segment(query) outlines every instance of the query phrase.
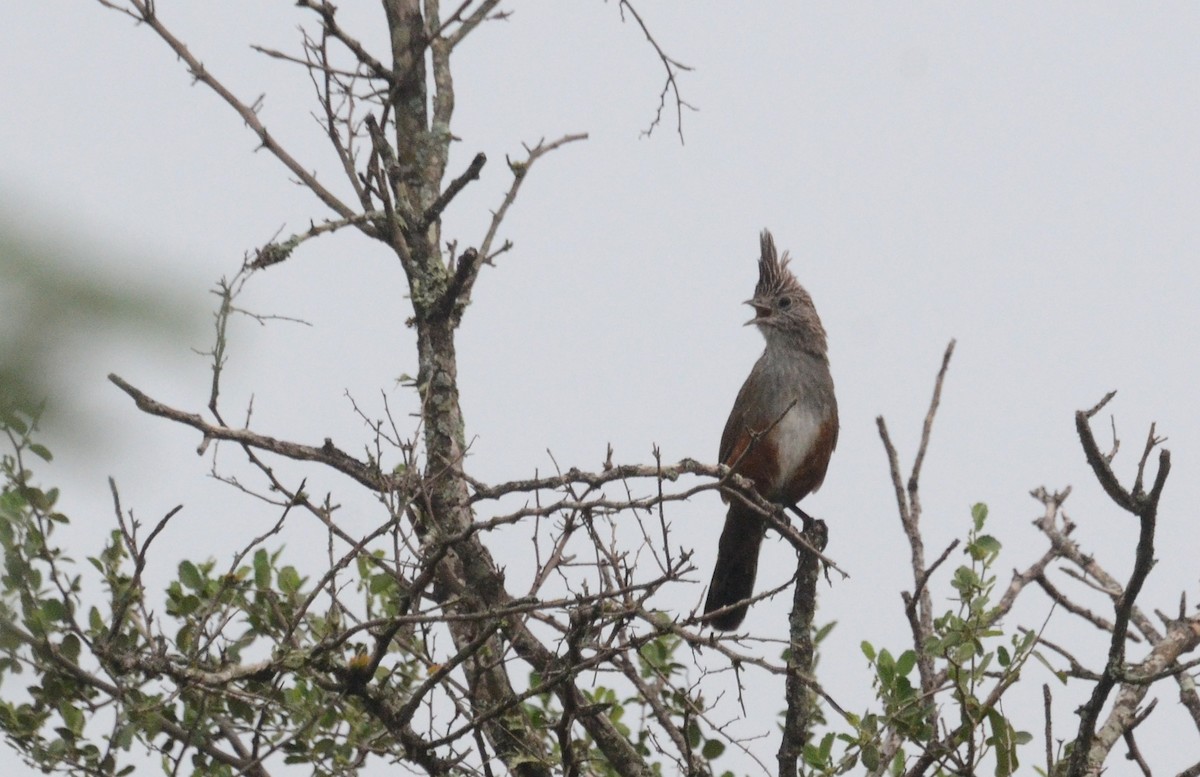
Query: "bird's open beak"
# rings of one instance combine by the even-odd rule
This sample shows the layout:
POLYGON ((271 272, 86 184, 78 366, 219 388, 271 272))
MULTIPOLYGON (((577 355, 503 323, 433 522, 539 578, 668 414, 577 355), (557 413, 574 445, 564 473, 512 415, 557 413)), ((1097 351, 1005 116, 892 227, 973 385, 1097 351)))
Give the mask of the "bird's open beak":
POLYGON ((756 299, 750 299, 742 303, 752 306, 755 310, 755 317, 744 323, 744 327, 756 323, 761 319, 767 317, 771 311, 769 304, 764 303, 756 299))

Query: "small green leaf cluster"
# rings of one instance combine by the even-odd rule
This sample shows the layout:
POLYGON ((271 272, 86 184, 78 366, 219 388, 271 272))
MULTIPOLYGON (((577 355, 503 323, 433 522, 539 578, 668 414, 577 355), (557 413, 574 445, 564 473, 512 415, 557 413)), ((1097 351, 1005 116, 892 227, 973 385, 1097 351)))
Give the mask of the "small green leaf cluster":
POLYGON ((965 559, 949 578, 951 608, 932 620, 932 628, 917 647, 895 653, 865 640, 860 647, 871 667, 879 708, 859 714, 845 714, 850 731, 827 732, 804 750, 805 764, 817 775, 845 774, 860 763, 869 770, 901 775, 917 756, 932 757, 935 768, 930 774, 976 773, 990 756, 997 777, 1015 774, 1019 767, 1018 748, 1031 741, 1033 735, 1016 729, 1003 710, 1003 695, 1019 678, 1022 667, 1034 653, 1035 634, 1026 632, 1005 637, 992 598, 996 583, 994 568, 1001 550, 1001 542, 984 531, 988 513, 986 505, 976 503, 971 510, 972 521, 963 552, 965 559), (840 757, 833 751, 838 741, 843 745, 840 757))
MULTIPOLYGON (((860 647, 875 671, 873 684, 883 709, 859 714, 846 712, 844 718, 851 728, 841 732, 828 731, 818 740, 807 743, 801 755, 811 774, 826 775, 845 774, 860 764, 869 770, 878 770, 885 755, 880 747, 890 729, 913 742, 930 736, 928 717, 930 705, 920 697, 919 682, 914 686, 912 674, 916 666, 916 653, 908 649, 895 658, 886 648, 877 651, 869 641, 863 641, 860 647), (841 742, 842 755, 835 757, 834 746, 841 742)), ((890 773, 903 774, 904 756, 898 751, 892 758, 890 773)))
MULTIPOLYGON (((697 714, 703 707, 703 698, 686 691, 686 666, 676 659, 676 653, 683 640, 669 633, 662 633, 642 645, 637 654, 638 670, 645 686, 655 693, 659 706, 685 735, 689 749, 707 764, 723 755, 726 749, 725 743, 706 732, 697 714)), ((641 754, 648 757, 661 751, 650 739, 650 729, 642 726, 634 743, 641 754)), ((645 700, 638 695, 625 699, 625 704, 638 707, 645 714, 645 700)))
MULTIPOLYGON (((612 687, 597 685, 584 692, 589 707, 600 707, 620 734, 628 738, 656 775, 670 775, 687 772, 684 764, 664 761, 663 753, 678 750, 674 745, 662 746, 655 738, 664 736, 662 728, 649 725, 651 715, 657 714, 666 719, 685 741, 695 765, 722 777, 733 777, 732 772, 717 773, 712 766, 726 752, 726 744, 709 731, 699 712, 705 708, 703 700, 687 681, 687 667, 675 656, 683 643, 680 638, 665 631, 649 637, 635 652, 635 664, 626 669, 636 674, 638 687, 625 696, 612 687)), ((528 717, 537 728, 547 731, 554 760, 563 762, 561 738, 552 738, 556 729, 564 720, 564 713, 557 697, 547 690, 530 698, 525 706, 528 717)), ((587 733, 575 727, 570 744, 573 754, 569 759, 586 764, 585 773, 617 777, 620 773, 606 758, 587 733)), ((543 677, 532 672, 529 682, 534 689, 544 685, 543 677)))
POLYGON ((1033 740, 1030 733, 1016 730, 1002 710, 1002 694, 1019 679, 1020 671, 1031 652, 1036 638, 1032 632, 1011 635, 1008 645, 995 643, 1004 637, 991 599, 996 583, 993 566, 1001 550, 1000 542, 983 531, 988 514, 986 505, 976 504, 972 509, 972 528, 968 535, 965 552, 970 562, 956 568, 950 582, 960 606, 934 620, 934 634, 927 646, 928 653, 945 660, 944 670, 951 687, 950 695, 958 709, 960 723, 944 746, 963 750, 967 761, 974 765, 989 751, 995 756, 997 777, 1013 774, 1019 765, 1017 746, 1033 740))
POLYGON ((56 510, 58 490, 36 486, 29 464, 35 458, 47 463, 53 459, 49 450, 33 439, 38 416, 7 408, 0 419, 0 430, 8 440, 10 451, 0 457, 0 473, 5 481, 0 496, 0 547, 4 556, 4 569, 0 581, 0 682, 6 685, 4 698, 0 700, 0 728, 29 764, 48 770, 72 764, 91 773, 126 774, 134 767, 119 764, 119 751, 128 749, 128 741, 119 729, 102 748, 87 738, 88 720, 102 703, 98 690, 80 678, 77 669, 88 636, 75 619, 79 609, 80 576, 67 573, 72 561, 56 547, 53 539, 56 529, 68 523, 67 517, 56 510), (23 688, 13 688, 14 683, 23 683, 23 688))
MULTIPOLYGON (((8 414, 0 420, 11 450, 0 459, 0 546, 5 558, 0 584, 0 727, 8 743, 37 769, 109 775, 130 773, 130 750, 160 752, 164 771, 174 774, 232 775, 244 770, 230 764, 228 738, 235 734, 267 757, 310 765, 313 774, 356 774, 367 755, 397 751, 396 737, 345 688, 364 647, 347 638, 348 618, 341 606, 314 595, 312 583, 282 559, 282 551, 250 546, 224 569, 212 561, 181 560, 159 606, 149 602, 142 575, 148 536, 138 522, 125 518, 96 556, 86 559, 101 581, 90 586, 96 605, 81 602, 81 576, 74 561, 59 550, 54 532, 69 520, 55 509, 58 490, 38 488, 27 462, 52 459, 49 451, 32 439, 36 419, 8 414)), ((362 596, 360 607, 372 616, 395 614, 399 598, 395 575, 380 571, 379 554, 363 553, 348 573, 362 596)), ((425 674, 429 662, 399 634, 377 672, 378 686, 402 700, 425 674)))

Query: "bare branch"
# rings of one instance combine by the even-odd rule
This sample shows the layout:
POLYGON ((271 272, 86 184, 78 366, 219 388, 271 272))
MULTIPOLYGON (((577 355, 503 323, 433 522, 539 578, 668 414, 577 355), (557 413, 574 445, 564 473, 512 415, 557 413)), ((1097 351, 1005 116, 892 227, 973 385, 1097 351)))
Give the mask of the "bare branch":
MULTIPOLYGON (((1039 585, 1054 602, 1068 611, 1088 621, 1101 630, 1112 634, 1114 630, 1114 625, 1103 617, 1078 604, 1061 592, 1042 574, 1035 579, 1039 585)), ((1143 640, 1135 633, 1127 630, 1125 638, 1137 644, 1143 640)))
MULTIPOLYGON (((1123 733, 1132 714, 1130 698, 1144 694, 1144 687, 1124 686, 1104 728, 1097 733, 1096 724, 1109 694, 1124 671, 1125 635, 1137 597, 1154 563, 1154 538, 1159 498, 1170 470, 1170 453, 1165 449, 1160 452, 1158 474, 1150 494, 1127 491, 1121 487, 1109 463, 1099 451, 1088 420, 1110 399, 1111 394, 1089 411, 1079 411, 1076 415, 1076 427, 1088 462, 1104 490, 1115 503, 1139 517, 1139 535, 1133 571, 1116 606, 1112 637, 1105 671, 1082 710, 1079 731, 1072 750, 1068 770, 1069 777, 1082 777, 1089 770, 1099 766, 1119 733, 1123 733), (1129 719, 1121 720, 1122 712, 1129 719)), ((1152 429, 1142 461, 1156 444, 1152 429)))
POLYGON ((464 187, 470 182, 478 179, 481 171, 487 160, 486 155, 480 152, 473 159, 466 171, 452 182, 438 198, 423 214, 422 230, 440 218, 442 212, 464 187))
POLYGON ((405 480, 396 476, 386 475, 339 450, 328 440, 319 448, 283 441, 247 430, 209 424, 198 415, 174 409, 151 398, 116 375, 110 373, 109 380, 120 388, 132 398, 139 409, 144 412, 178 422, 194 428, 203 433, 205 439, 230 440, 275 453, 294 459, 312 461, 325 464, 375 491, 387 491, 404 486, 405 480))
MULTIPOLYGON (((908 491, 911 502, 915 505, 919 505, 918 492, 918 483, 925 456, 929 445, 934 419, 940 404, 941 394, 946 374, 956 343, 953 338, 947 345, 936 379, 933 393, 923 425, 921 438, 915 458, 911 474, 908 480, 908 491)), ((919 514, 919 509, 915 511, 919 514)))
POLYGON ((338 69, 326 64, 319 63, 274 49, 251 43, 251 49, 270 58, 299 65, 311 71, 318 71, 324 74, 353 78, 359 77, 360 73, 338 69))
POLYGON ((343 218, 352 218, 355 212, 320 183, 313 174, 288 153, 273 137, 259 119, 256 110, 239 99, 215 77, 206 68, 190 51, 186 45, 161 23, 150 0, 127 0, 137 13, 132 13, 109 2, 102 2, 106 7, 123 10, 149 26, 185 63, 194 79, 206 85, 231 106, 258 137, 262 146, 275 156, 307 188, 311 191, 327 206, 343 218))
POLYGON ((1122 735, 1128 747, 1127 759, 1136 761, 1144 777, 1152 777, 1152 772, 1137 746, 1134 736, 1134 729, 1144 721, 1154 709, 1157 703, 1157 698, 1144 710, 1136 715, 1122 735))
POLYGON ((526 145, 527 157, 523 162, 514 162, 508 159, 508 165, 514 176, 512 183, 499 208, 493 212, 493 218, 478 249, 485 262, 490 263, 490 253, 495 236, 509 208, 515 200, 521 185, 533 164, 542 156, 566 144, 588 139, 587 133, 578 133, 565 135, 549 143, 543 140, 531 149, 526 145))
POLYGON ((362 64, 368 68, 372 76, 385 81, 390 85, 395 83, 395 74, 367 51, 359 41, 346 33, 339 25, 336 20, 336 6, 321 0, 297 0, 296 6, 309 9, 320 15, 324 29, 333 37, 343 44, 356 58, 362 64))
POLYGON ((455 22, 459 23, 459 27, 446 39, 448 49, 453 49, 480 24, 486 20, 502 20, 507 18, 511 12, 493 12, 502 0, 486 0, 465 19, 461 17, 473 0, 466 0, 435 33, 434 37, 441 37, 447 27, 455 22))
POLYGON ((931 437, 933 422, 938 409, 945 377, 955 345, 953 338, 947 345, 936 379, 933 393, 923 426, 921 440, 914 461, 914 465, 905 488, 898 458, 889 436, 882 416, 876 417, 877 425, 886 451, 903 529, 910 548, 910 558, 913 577, 916 620, 912 622, 914 629, 914 647, 917 653, 922 693, 931 694, 936 686, 932 659, 923 648, 932 633, 932 601, 927 588, 922 582, 932 570, 926 568, 923 539, 920 528, 921 506, 919 496, 919 476, 931 437))
POLYGON ((656 53, 666 72, 665 82, 660 93, 660 101, 653 120, 641 135, 647 138, 660 123, 666 103, 668 93, 673 94, 677 121, 677 131, 682 145, 684 141, 682 126, 682 110, 686 108, 696 112, 696 107, 682 99, 677 80, 679 71, 691 71, 692 68, 667 55, 653 35, 639 13, 628 0, 620 0, 618 5, 623 21, 626 10, 631 15, 656 53))
POLYGON ((385 213, 374 211, 339 220, 327 220, 319 224, 311 224, 309 229, 294 234, 282 241, 271 241, 255 251, 255 258, 247 264, 253 269, 263 269, 286 260, 299 245, 308 240, 324 234, 328 234, 349 226, 362 227, 372 221, 385 218, 385 213))

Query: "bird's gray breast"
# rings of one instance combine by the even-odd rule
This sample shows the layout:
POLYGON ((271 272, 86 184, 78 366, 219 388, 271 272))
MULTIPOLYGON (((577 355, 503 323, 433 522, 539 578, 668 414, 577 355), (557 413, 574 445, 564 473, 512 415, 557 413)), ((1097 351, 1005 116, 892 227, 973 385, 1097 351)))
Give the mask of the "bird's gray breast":
POLYGON ((759 390, 762 403, 758 419, 763 426, 775 424, 768 435, 775 448, 779 466, 773 489, 784 488, 784 480, 797 471, 812 451, 820 436, 822 428, 836 411, 832 380, 826 359, 793 350, 773 349, 769 346, 759 365, 759 390))

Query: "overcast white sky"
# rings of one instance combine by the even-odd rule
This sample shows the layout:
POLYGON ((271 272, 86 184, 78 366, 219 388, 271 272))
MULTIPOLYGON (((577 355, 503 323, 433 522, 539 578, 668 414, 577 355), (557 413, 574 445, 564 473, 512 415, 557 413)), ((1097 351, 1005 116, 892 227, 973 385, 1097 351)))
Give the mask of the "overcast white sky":
MULTIPOLYGON (((1107 502, 1084 466, 1072 415, 1115 388, 1120 472, 1130 479, 1150 421, 1169 437, 1176 466, 1161 506, 1157 566, 1140 601, 1171 612, 1184 589, 1195 601, 1200 433, 1196 340, 1200 286, 1200 7, 1194 4, 1036 3, 640 3, 663 48, 694 69, 679 84, 698 112, 685 114, 681 146, 670 115, 650 139, 639 137, 657 106, 662 67, 634 24, 622 24, 615 3, 529 1, 469 38, 457 58, 456 173, 480 150, 491 161, 446 215, 443 236, 476 245, 511 178, 502 160, 541 138, 583 131, 592 136, 537 163, 503 232, 517 247, 482 274, 459 338, 460 374, 476 477, 496 480, 527 476, 552 464, 596 468, 611 441, 620 461, 647 461, 656 443, 667 461, 689 456, 712 462, 733 395, 761 350, 761 337, 745 327, 759 229, 770 227, 825 320, 843 427, 825 486, 804 505, 831 525, 830 554, 853 575, 824 592, 820 617, 840 621, 824 652, 822 681, 851 710, 869 703, 861 640, 902 649, 906 554, 874 419, 884 413, 906 464, 910 462, 940 356, 950 337, 959 339, 923 480, 928 546, 934 554, 967 528, 971 503, 986 501, 1005 549, 1001 569, 1026 565, 1043 551, 1030 488, 1075 486, 1068 504, 1080 542, 1117 575, 1128 573, 1135 522, 1107 502)), ((112 526, 105 477, 117 478, 126 503, 148 520, 184 502, 155 569, 167 574, 182 555, 219 555, 254 535, 269 515, 207 478, 194 434, 140 414, 103 377, 112 370, 161 399, 198 412, 207 398, 207 364, 188 350, 209 346, 202 318, 214 280, 235 271, 245 251, 330 214, 289 179, 224 103, 196 86, 154 34, 88 1, 10 4, 0 35, 0 211, 35 233, 73 244, 91 269, 173 301, 201 322, 181 333, 128 338, 87 331, 60 376, 60 394, 85 407, 84 441, 52 428, 59 456, 45 478, 62 485, 77 558, 95 551, 112 526)), ((235 418, 254 395, 254 427, 302 441, 333 440, 353 452, 368 439, 344 392, 377 410, 381 388, 405 406, 394 378, 416 371, 402 271, 393 257, 349 233, 309 246, 252 282, 242 303, 256 311, 301 317, 314 326, 237 324, 225 396, 235 418)), ((263 117, 275 136, 331 184, 340 173, 309 113, 312 87, 298 68, 254 54, 248 43, 295 51, 302 14, 288 3, 158 1, 160 17, 243 99, 265 94, 263 117)), ((704 571, 678 598, 681 608, 700 602, 724 512, 714 494, 674 510, 673 525, 704 571)), ((1178 711, 1174 686, 1163 685, 1144 742, 1166 773, 1196 762, 1200 741, 1178 711)), ((378 3, 346 0, 343 23, 382 50, 378 3)), ((786 633, 783 600, 751 609, 749 628, 786 633)), ((793 554, 769 541, 760 582, 787 576, 793 554)), ((1049 607, 1034 592, 1011 625, 1039 626, 1049 607)), ((1029 700, 1038 732, 1043 668, 1033 665, 1029 700)), ((745 730, 769 734, 761 754, 774 753, 775 718, 765 715, 745 730)), ((1074 641, 1081 632, 1059 611, 1048 633, 1074 641)), ((1060 690, 1063 735, 1074 703, 1060 690)), ((1101 641, 1080 651, 1099 667, 1101 641)))

